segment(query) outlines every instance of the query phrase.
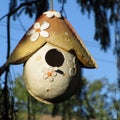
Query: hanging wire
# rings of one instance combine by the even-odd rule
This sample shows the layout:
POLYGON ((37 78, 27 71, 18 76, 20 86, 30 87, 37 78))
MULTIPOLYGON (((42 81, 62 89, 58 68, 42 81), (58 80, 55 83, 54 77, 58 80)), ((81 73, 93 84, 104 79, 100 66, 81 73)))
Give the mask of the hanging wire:
POLYGON ((53 10, 53 0, 50 0, 50 10, 53 10))
POLYGON ((60 12, 62 15, 64 13, 65 18, 67 18, 67 16, 64 8, 65 2, 65 0, 62 0, 62 4, 60 12))

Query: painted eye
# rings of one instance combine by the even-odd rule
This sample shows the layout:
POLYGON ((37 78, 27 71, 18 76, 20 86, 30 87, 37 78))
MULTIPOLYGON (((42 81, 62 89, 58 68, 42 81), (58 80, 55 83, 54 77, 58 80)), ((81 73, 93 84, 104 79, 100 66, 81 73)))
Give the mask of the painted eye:
POLYGON ((62 66, 63 62, 64 62, 64 58, 63 54, 56 49, 52 49, 48 51, 45 56, 45 61, 46 59, 47 64, 53 67, 58 67, 62 66))

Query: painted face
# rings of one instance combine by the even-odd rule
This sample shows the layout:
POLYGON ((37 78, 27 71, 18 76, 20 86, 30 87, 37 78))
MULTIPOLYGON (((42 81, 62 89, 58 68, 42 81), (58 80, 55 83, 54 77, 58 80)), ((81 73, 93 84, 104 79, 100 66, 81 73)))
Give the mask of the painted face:
MULTIPOLYGON (((75 77, 77 72, 76 63, 76 59, 74 55, 70 53, 52 45, 48 43, 47 43, 28 59, 29 60, 25 63, 24 70, 24 79, 26 87, 29 93, 38 98, 47 99, 53 99, 65 93, 65 92, 68 88, 71 82, 73 77, 75 77)), ((76 82, 76 80, 73 81, 76 82)), ((73 87, 75 87, 74 85, 73 87)))

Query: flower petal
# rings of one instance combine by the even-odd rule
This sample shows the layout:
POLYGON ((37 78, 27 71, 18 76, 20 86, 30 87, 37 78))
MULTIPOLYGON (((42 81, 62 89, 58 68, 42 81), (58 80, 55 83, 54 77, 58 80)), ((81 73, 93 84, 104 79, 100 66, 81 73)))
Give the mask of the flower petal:
POLYGON ((59 18, 61 18, 61 13, 59 12, 54 12, 54 15, 59 18))
POLYGON ((33 27, 34 29, 38 29, 39 28, 40 30, 40 23, 38 22, 36 22, 33 27))
POLYGON ((53 69, 55 68, 51 67, 50 66, 49 71, 53 72, 55 70, 53 69))
POLYGON ((44 15, 45 13, 47 17, 52 18, 54 16, 53 12, 49 11, 43 13, 44 15))
POLYGON ((56 74, 58 73, 54 72, 52 73, 52 77, 54 77, 58 75, 56 74))
POLYGON ((52 81, 53 83, 54 79, 53 77, 49 77, 48 79, 51 83, 52 81))
POLYGON ((35 32, 35 33, 31 35, 30 40, 32 41, 36 41, 38 38, 39 37, 39 33, 35 32))
POLYGON ((44 22, 41 26, 40 29, 43 30, 47 29, 50 25, 48 22, 44 22))
POLYGON ((46 79, 50 76, 46 75, 48 74, 44 74, 43 78, 46 79))
POLYGON ((27 35, 31 35, 35 33, 35 31, 36 30, 32 29, 30 30, 25 34, 27 35))
POLYGON ((46 31, 41 31, 40 34, 42 37, 49 37, 49 33, 46 31))

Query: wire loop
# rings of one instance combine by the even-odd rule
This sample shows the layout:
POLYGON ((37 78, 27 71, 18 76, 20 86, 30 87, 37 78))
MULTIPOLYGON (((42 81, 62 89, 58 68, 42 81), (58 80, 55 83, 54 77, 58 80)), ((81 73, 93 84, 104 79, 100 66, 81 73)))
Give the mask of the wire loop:
POLYGON ((50 10, 53 10, 53 0, 50 0, 50 10))

